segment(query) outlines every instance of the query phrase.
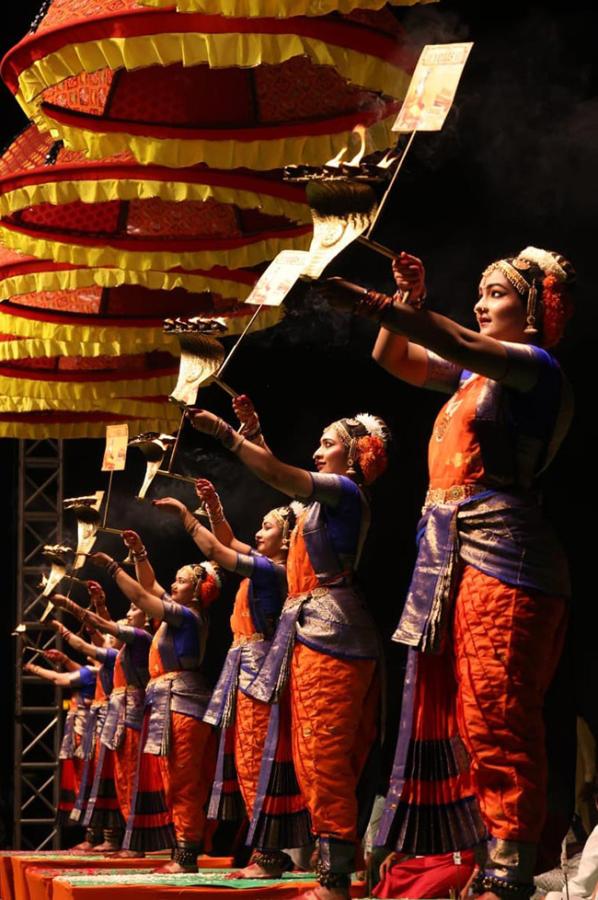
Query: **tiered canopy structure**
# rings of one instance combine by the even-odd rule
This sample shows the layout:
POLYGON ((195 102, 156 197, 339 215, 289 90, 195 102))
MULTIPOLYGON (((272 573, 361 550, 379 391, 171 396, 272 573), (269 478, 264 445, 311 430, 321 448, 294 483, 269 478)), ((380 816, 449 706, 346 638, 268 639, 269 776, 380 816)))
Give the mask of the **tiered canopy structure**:
MULTIPOLYGON (((179 414, 165 402, 178 369, 178 341, 160 328, 163 318, 192 315, 224 317, 229 335, 242 330, 255 310, 243 304, 264 267, 282 249, 306 249, 311 239, 311 219, 302 188, 283 182, 281 168, 290 164, 323 165, 344 147, 359 144, 353 130, 360 125, 368 150, 384 150, 395 142, 390 128, 404 95, 417 53, 390 7, 375 0, 288 0, 225 0, 221 2, 140 0, 52 0, 40 13, 29 34, 3 59, 1 74, 32 122, 0 159, 0 379, 5 400, 0 412, 0 436, 102 436, 107 421, 128 420, 136 430, 166 430, 179 414)), ((267 328, 279 321, 279 310, 262 310, 252 328, 267 328)))

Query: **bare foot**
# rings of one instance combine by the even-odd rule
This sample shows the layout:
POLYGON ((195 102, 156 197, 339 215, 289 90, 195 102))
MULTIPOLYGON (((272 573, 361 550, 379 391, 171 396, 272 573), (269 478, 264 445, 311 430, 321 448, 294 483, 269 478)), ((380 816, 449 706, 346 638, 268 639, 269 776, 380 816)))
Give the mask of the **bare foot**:
POLYGON ((197 866, 183 866, 174 860, 158 868, 153 870, 153 874, 193 874, 198 872, 197 866))
POLYGON ((94 846, 93 851, 103 853, 116 853, 120 848, 120 844, 115 844, 109 841, 103 841, 102 843, 94 846))
POLYGON ((67 852, 72 853, 84 853, 95 852, 97 846, 88 841, 84 841, 69 849, 67 852))
POLYGON ((142 858, 146 856, 144 851, 137 851, 126 849, 120 849, 114 854, 115 858, 122 859, 142 858))
POLYGON ((241 869, 228 873, 226 879, 275 879, 281 877, 286 869, 282 864, 280 865, 265 866, 258 863, 252 863, 241 869))

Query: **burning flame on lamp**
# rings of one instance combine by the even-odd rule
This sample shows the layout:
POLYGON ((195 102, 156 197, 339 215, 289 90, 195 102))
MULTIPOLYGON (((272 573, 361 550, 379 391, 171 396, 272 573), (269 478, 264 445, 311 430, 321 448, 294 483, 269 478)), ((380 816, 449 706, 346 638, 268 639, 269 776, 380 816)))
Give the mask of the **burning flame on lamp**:
POLYGON ((385 170, 390 168, 399 158, 399 154, 393 149, 389 149, 383 158, 377 163, 377 167, 385 170))
POLYGON ((343 159, 348 151, 348 146, 343 147, 334 157, 325 164, 326 167, 335 168, 340 168, 342 163, 343 166, 358 168, 366 152, 368 143, 368 136, 366 127, 358 123, 354 128, 351 135, 355 135, 359 140, 360 144, 358 152, 349 160, 343 163, 343 159))
POLYGON ((358 124, 353 130, 352 134, 357 136, 360 142, 360 146, 358 151, 353 158, 345 163, 349 167, 358 167, 366 153, 367 147, 367 130, 364 125, 358 124))
POLYGON ((333 168, 339 168, 341 164, 343 158, 347 152, 347 146, 344 146, 337 154, 337 155, 327 162, 325 166, 333 168))

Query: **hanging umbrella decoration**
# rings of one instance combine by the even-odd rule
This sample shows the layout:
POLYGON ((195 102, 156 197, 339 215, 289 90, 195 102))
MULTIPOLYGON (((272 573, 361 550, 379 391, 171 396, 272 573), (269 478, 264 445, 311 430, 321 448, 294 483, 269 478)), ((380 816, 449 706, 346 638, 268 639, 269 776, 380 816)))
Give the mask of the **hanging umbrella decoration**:
POLYGON ((346 16, 335 11, 351 3, 329 3, 331 15, 285 17, 285 2, 277 3, 278 15, 248 15, 246 7, 260 8, 260 3, 241 3, 239 15, 230 2, 208 4, 212 9, 183 14, 171 9, 146 9, 133 0, 54 0, 31 32, 5 56, 1 75, 29 117, 72 149, 83 149, 96 159, 130 151, 139 162, 179 167, 203 163, 213 167, 275 170, 291 163, 321 165, 348 144, 355 124, 365 125, 373 149, 386 149, 393 141, 390 130, 416 60, 402 26, 382 3, 362 3, 375 9, 346 16))
MULTIPOLYGON (((107 417, 94 415, 87 427, 75 427, 84 412, 97 411, 135 416, 137 429, 148 430, 163 418, 173 425, 173 410, 162 407, 175 380, 179 343, 161 329, 165 316, 196 314, 226 317, 225 333, 234 334, 245 327, 249 314, 243 306, 264 262, 280 247, 308 244, 312 227, 298 220, 310 218, 302 191, 265 176, 191 169, 176 172, 156 166, 143 169, 131 159, 89 162, 79 154, 55 147, 52 139, 32 126, 19 137, 0 160, 0 235, 5 247, 0 253, 0 295, 10 300, 0 307, 0 386, 7 399, 0 413, 0 434, 18 436, 29 433, 33 422, 48 423, 44 411, 62 412, 61 421, 50 433, 74 436, 100 436, 107 417), (194 198, 177 202, 162 199, 160 195, 194 198)), ((271 310, 252 327, 266 327, 278 321, 281 313, 271 310)))
POLYGON ((0 435, 29 436, 34 420, 45 425, 55 416, 55 436, 98 436, 111 416, 135 415, 141 431, 172 426, 174 410, 162 405, 174 381, 178 342, 158 327, 159 317, 222 317, 227 335, 270 326, 280 318, 279 307, 246 314, 242 305, 268 262, 281 250, 306 249, 311 237, 311 218, 302 186, 283 183, 279 168, 289 163, 320 164, 351 142, 354 125, 362 125, 370 150, 391 144, 390 128, 415 60, 402 27, 380 3, 362 3, 367 9, 351 13, 351 3, 332 4, 331 15, 314 17, 290 3, 287 20, 262 9, 231 10, 226 2, 213 14, 144 8, 134 0, 54 0, 43 8, 31 31, 4 59, 1 74, 35 124, 17 139, 0 161, 0 240, 12 254, 0 295, 9 301, 0 312, 0 386, 13 395, 0 412, 0 435))

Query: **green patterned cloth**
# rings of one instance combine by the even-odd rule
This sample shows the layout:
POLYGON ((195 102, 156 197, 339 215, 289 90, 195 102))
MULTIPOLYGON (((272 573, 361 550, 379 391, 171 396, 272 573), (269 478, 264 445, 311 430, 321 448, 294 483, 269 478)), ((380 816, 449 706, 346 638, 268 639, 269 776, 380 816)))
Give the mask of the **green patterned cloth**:
POLYGON ((229 889, 242 889, 277 886, 291 882, 314 882, 315 876, 311 873, 287 873, 280 879, 232 879, 227 877, 231 870, 216 869, 212 870, 206 869, 194 874, 162 875, 149 873, 143 874, 132 874, 132 870, 121 870, 117 874, 109 875, 103 871, 94 876, 73 876, 66 874, 60 877, 77 887, 121 885, 157 885, 183 887, 225 887, 229 889))
POLYGON ((93 877, 94 881, 98 878, 96 874, 101 871, 102 877, 117 876, 121 874, 130 875, 137 875, 147 873, 151 874, 151 870, 135 868, 128 869, 108 868, 100 870, 92 866, 86 867, 83 866, 71 869, 67 868, 59 869, 56 867, 41 868, 36 868, 36 872, 47 874, 59 872, 61 874, 54 877, 61 877, 71 879, 71 877, 93 877))

